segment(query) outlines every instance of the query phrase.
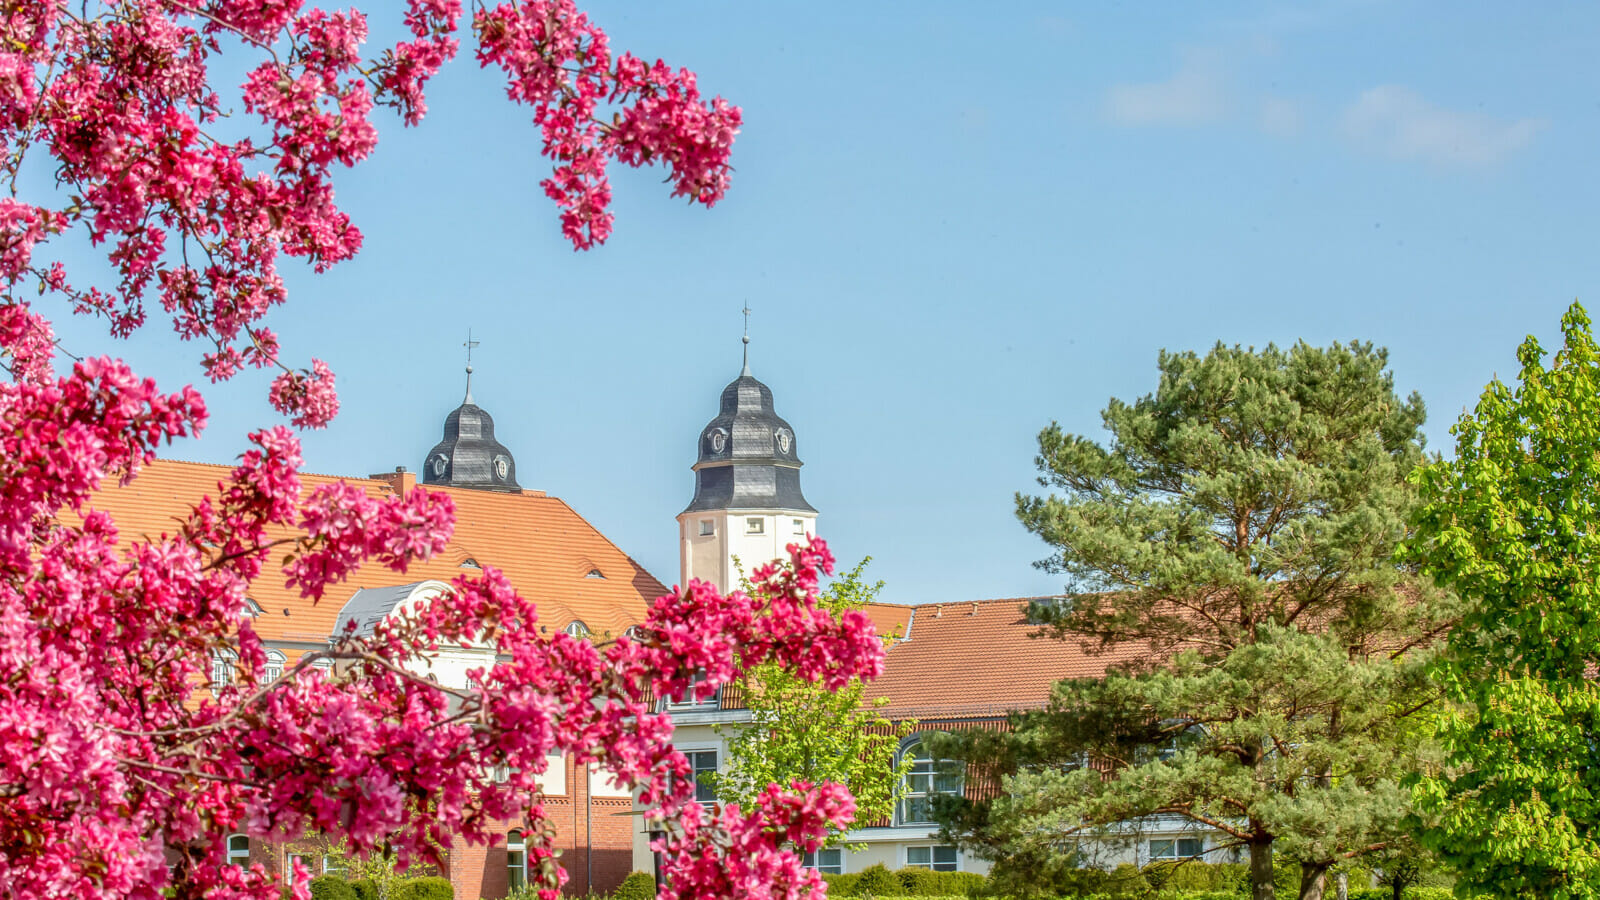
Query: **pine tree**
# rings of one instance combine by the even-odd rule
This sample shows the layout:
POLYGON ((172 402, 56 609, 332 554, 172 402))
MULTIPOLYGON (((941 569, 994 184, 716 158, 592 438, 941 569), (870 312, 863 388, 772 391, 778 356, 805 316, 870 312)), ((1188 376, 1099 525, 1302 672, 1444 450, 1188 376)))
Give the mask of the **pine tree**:
POLYGON ((1071 858, 1108 839, 1134 837, 1146 816, 1172 815, 1225 836, 1221 848, 1248 851, 1254 898, 1273 898, 1274 854, 1300 864, 1301 898, 1319 898, 1330 866, 1396 844, 1409 806, 1400 781, 1419 749, 1410 723, 1433 703, 1422 657, 1445 623, 1443 604, 1391 561, 1416 499, 1405 478, 1422 458, 1421 399, 1396 396, 1385 351, 1360 342, 1320 349, 1301 343, 1287 350, 1218 346, 1207 355, 1162 353, 1158 391, 1131 404, 1113 399, 1103 414, 1110 446, 1050 426, 1040 434, 1040 484, 1057 493, 1016 498, 1019 519, 1055 549, 1042 566, 1071 578, 1067 600, 1033 607, 1049 637, 1082 642, 1088 652, 1135 645, 1143 662, 1114 669, 1105 678, 1060 682, 1046 711, 1014 715, 1010 734, 947 736, 934 752, 971 760, 1002 773, 1005 790, 992 804, 946 801, 940 810, 948 836, 998 860, 1058 874, 1071 858))

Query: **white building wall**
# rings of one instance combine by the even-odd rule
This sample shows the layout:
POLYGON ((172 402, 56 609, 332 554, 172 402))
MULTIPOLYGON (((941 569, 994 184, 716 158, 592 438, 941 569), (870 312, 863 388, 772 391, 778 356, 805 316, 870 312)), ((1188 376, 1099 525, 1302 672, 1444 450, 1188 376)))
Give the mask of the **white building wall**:
POLYGON ((687 512, 679 516, 681 585, 695 577, 713 583, 723 592, 738 587, 740 571, 747 576, 760 566, 772 560, 786 557, 786 547, 816 534, 816 513, 768 509, 764 510, 720 510, 687 512), (703 534, 703 523, 711 523, 712 535, 703 534))

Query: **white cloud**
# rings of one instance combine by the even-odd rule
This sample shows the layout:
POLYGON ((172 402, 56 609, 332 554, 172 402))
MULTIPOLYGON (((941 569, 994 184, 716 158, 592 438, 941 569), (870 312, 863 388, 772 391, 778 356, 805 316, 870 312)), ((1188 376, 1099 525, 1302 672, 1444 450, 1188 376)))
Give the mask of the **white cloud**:
POLYGON ((1155 125, 1192 125, 1212 122, 1222 117, 1226 109, 1226 99, 1222 76, 1213 61, 1198 55, 1191 55, 1171 78, 1165 81, 1151 83, 1115 85, 1108 90, 1105 106, 1108 116, 1119 124, 1136 126, 1155 125))
POLYGON ((1409 88, 1387 84, 1367 90, 1344 112, 1343 126, 1346 134, 1361 148, 1402 160, 1415 160, 1442 165, 1465 166, 1489 166, 1528 146, 1537 132, 1545 126, 1542 120, 1528 118, 1507 122, 1476 112, 1459 112, 1434 105, 1409 88))
POLYGON ((1292 137, 1300 132, 1303 121, 1303 115, 1299 104, 1291 100, 1278 97, 1268 97, 1262 101, 1258 127, 1265 133, 1279 137, 1292 137))

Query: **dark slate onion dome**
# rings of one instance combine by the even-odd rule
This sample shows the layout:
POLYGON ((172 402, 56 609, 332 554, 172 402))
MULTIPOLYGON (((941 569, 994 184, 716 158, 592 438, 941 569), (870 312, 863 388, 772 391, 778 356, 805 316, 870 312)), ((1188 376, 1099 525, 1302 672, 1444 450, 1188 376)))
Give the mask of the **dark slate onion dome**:
POLYGON ((793 428, 775 413, 771 390, 752 376, 747 363, 742 374, 722 391, 719 414, 703 429, 699 442, 695 496, 685 511, 780 509, 815 513, 815 509, 803 498, 799 478, 800 462, 793 428))
POLYGON ((521 492, 515 476, 515 462, 509 450, 495 439, 493 418, 474 402, 470 390, 470 377, 472 370, 469 365, 467 391, 463 404, 450 413, 445 420, 443 438, 429 453, 423 465, 423 484, 508 492, 521 492))

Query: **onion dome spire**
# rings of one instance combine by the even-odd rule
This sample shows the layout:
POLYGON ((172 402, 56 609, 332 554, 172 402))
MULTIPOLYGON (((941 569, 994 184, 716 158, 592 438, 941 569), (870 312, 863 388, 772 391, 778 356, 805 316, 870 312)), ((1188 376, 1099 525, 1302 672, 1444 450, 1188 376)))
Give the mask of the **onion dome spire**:
POLYGON ((469 332, 467 343, 466 392, 462 404, 445 417, 442 441, 433 447, 424 461, 422 483, 427 484, 509 492, 522 491, 516 480, 515 462, 510 450, 495 440, 493 418, 475 403, 471 391, 471 352, 480 342, 472 340, 469 332))
MULTIPOLYGON (((685 511, 711 510, 785 510, 815 513, 815 509, 806 501, 800 488, 799 471, 803 464, 797 455, 797 444, 792 426, 775 413, 772 390, 751 375, 748 360, 748 329, 743 337, 744 355, 742 374, 722 390, 719 413, 702 431, 696 465, 696 494, 685 511)), ((748 322, 748 306, 744 312, 748 322)))

